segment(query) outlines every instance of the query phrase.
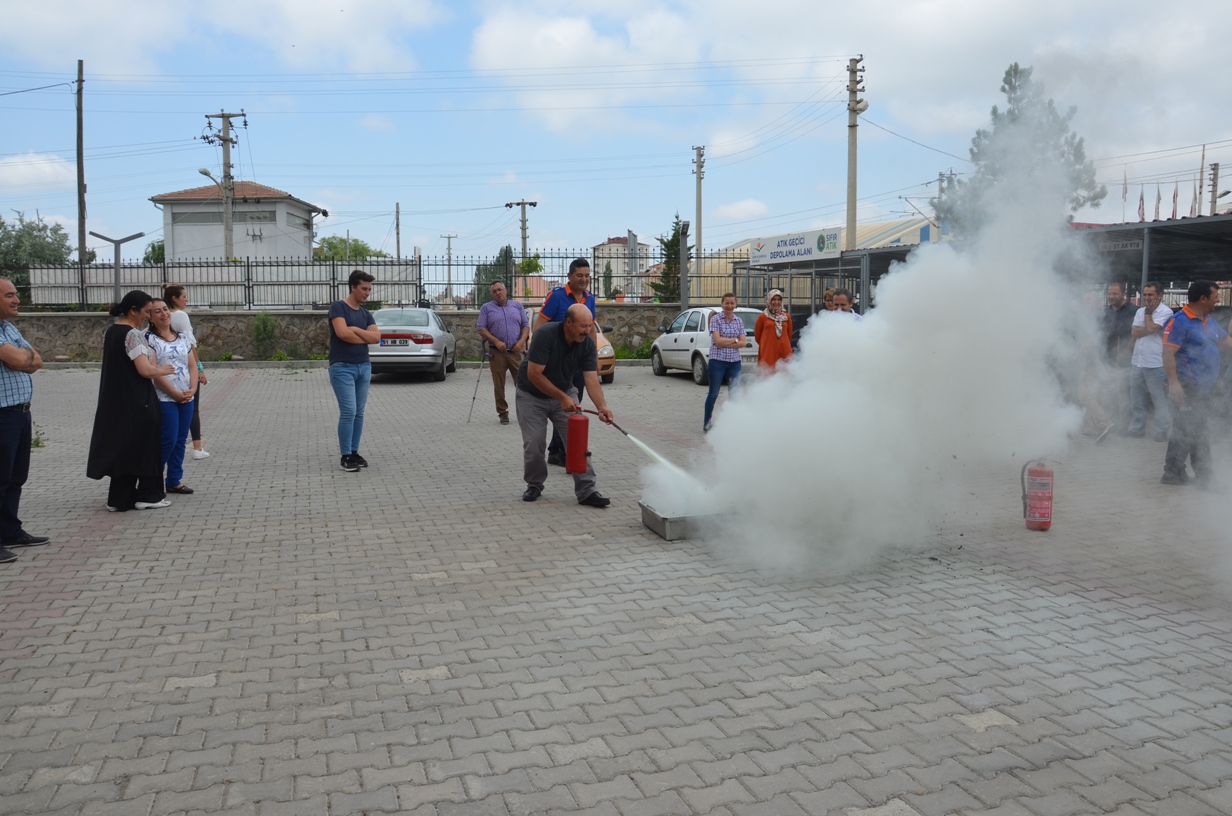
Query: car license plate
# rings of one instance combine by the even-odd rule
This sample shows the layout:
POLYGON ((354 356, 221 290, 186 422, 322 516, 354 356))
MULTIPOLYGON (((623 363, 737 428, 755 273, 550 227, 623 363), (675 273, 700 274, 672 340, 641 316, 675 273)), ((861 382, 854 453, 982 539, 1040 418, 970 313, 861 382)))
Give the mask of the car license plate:
POLYGON ((754 355, 741 355, 742 362, 751 364, 757 362, 757 357, 754 355))
POLYGON ((410 342, 408 339, 402 338, 397 338, 387 339, 383 338, 380 342, 380 346, 384 347, 393 346, 408 346, 410 342))

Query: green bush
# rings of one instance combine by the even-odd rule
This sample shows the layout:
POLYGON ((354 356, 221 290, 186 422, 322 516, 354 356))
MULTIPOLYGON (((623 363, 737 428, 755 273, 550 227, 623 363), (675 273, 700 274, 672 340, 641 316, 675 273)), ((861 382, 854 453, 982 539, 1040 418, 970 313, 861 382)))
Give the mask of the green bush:
POLYGON ((278 325, 276 319, 266 312, 259 312, 252 321, 252 327, 255 355, 257 359, 269 359, 275 350, 275 345, 278 335, 278 325))
POLYGON ((653 342, 653 338, 648 338, 639 345, 635 347, 625 343, 615 347, 614 351, 616 359, 649 359, 651 355, 651 351, 653 342))
POLYGON ((270 360, 282 362, 292 359, 290 355, 286 351, 279 349, 274 354, 269 357, 270 360))
POLYGON ((229 350, 218 355, 217 360, 223 362, 232 360, 233 354, 229 350))

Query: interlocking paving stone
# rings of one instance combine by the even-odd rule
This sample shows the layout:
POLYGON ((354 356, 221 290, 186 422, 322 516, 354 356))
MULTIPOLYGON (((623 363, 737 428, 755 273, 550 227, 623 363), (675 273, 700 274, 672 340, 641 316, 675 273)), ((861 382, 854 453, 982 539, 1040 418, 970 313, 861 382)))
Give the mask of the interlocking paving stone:
MULTIPOLYGON (((1046 535, 1023 529, 1015 468, 984 468, 962 485, 977 505, 966 505, 853 575, 763 573, 695 541, 662 542, 640 524, 642 454, 611 430, 592 427, 591 445, 608 510, 578 507, 564 474, 554 468, 540 502, 520 502, 520 434, 483 416, 466 424, 473 379, 380 378, 371 388, 363 450, 373 466, 357 475, 338 471, 333 446, 336 406, 323 371, 216 370, 204 417, 211 459, 186 463, 186 481, 199 491, 166 510, 112 514, 104 511, 105 485, 83 478, 98 372, 62 369, 37 374, 34 407, 48 447, 36 450, 21 510, 28 528, 54 537, 0 571, 0 813, 83 814, 392 812, 418 814, 854 814, 872 816, 1228 813, 1232 808, 1232 598, 1218 527, 1177 544, 1175 519, 1217 516, 1204 494, 1157 486, 1162 447, 1134 439, 1097 447, 1081 439, 1059 458, 1056 524, 1046 535)), ((621 425, 676 462, 707 465, 699 412, 704 393, 683 376, 654 377, 646 368, 622 368, 606 392, 621 425)), ((1220 439, 1215 459, 1232 470, 1232 446, 1220 439)))

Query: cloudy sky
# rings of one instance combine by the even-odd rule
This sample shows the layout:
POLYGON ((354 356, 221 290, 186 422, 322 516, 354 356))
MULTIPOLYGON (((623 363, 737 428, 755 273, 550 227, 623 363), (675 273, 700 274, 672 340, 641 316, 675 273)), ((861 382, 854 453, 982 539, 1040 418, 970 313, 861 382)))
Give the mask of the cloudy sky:
POLYGON ((1122 221, 1122 178, 1131 182, 1127 218, 1135 220, 1140 185, 1145 184, 1149 219, 1159 183, 1167 216, 1178 183, 1181 213, 1187 214, 1204 142, 1207 162, 1223 161, 1232 188, 1232 123, 1225 43, 1232 26, 1232 3, 1220 0, 1149 3, 1142 0, 909 0, 836 4, 805 0, 594 0, 444 1, 428 0, 223 0, 195 4, 144 0, 0 0, 0 215, 39 214, 76 232, 75 103, 70 87, 78 59, 85 60, 85 145, 90 229, 112 235, 161 234, 162 218, 148 197, 203 184, 199 166, 220 174, 220 150, 200 140, 209 112, 245 110, 248 124, 233 155, 236 177, 273 186, 330 210, 320 236, 347 232, 393 254, 395 201, 402 205, 402 253, 443 254, 448 232, 459 255, 484 255, 520 241, 517 212, 502 205, 523 198, 539 202, 529 217, 531 247, 580 249, 632 229, 646 241, 667 231, 675 213, 694 219, 693 145, 706 146, 703 237, 708 249, 746 238, 840 224, 843 219, 846 171, 845 87, 847 59, 863 54, 868 111, 860 128, 860 220, 906 217, 926 207, 939 171, 968 172, 967 149, 975 129, 986 124, 1007 64, 1031 65, 1061 107, 1078 106, 1074 123, 1110 192, 1103 206, 1078 218, 1105 222, 1122 221))

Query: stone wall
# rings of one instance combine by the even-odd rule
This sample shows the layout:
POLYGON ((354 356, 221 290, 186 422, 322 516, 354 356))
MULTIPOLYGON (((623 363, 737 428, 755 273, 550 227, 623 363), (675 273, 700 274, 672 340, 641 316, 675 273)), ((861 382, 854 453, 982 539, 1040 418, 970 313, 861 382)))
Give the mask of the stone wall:
MULTIPOLYGON (((49 363, 57 357, 66 357, 74 361, 95 361, 100 360, 103 334, 114 319, 103 313, 32 313, 23 313, 13 321, 26 338, 49 363)), ((215 360, 225 353, 251 360, 255 359, 251 322, 258 312, 244 311, 189 311, 204 360, 215 360)), ((679 311, 678 304, 619 304, 601 303, 598 308, 601 325, 613 327, 607 338, 616 346, 626 344, 635 347, 659 334, 658 327, 671 321, 679 311)), ((279 325, 279 335, 275 347, 295 360, 328 353, 328 332, 325 313, 321 311, 275 311, 269 313, 279 325)), ((452 328, 458 343, 458 357, 479 358, 479 340, 475 327, 478 311, 443 311, 438 313, 444 323, 452 328)))

